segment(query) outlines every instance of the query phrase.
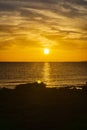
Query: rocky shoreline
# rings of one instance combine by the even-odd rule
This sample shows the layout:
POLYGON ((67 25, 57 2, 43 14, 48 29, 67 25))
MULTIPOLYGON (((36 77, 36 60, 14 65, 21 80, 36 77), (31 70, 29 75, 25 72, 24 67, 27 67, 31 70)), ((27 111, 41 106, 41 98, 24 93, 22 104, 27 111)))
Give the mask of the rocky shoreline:
POLYGON ((0 91, 0 129, 5 130, 9 129, 10 130, 18 129, 19 130, 36 130, 34 129, 42 130, 46 129, 53 130, 59 130, 57 129, 64 130, 75 130, 73 129, 79 130, 83 130, 87 129, 87 84, 83 85, 82 87, 80 86, 81 89, 78 89, 74 86, 65 87, 61 88, 47 88, 45 83, 40 83, 34 82, 36 83, 21 84, 16 86, 15 89, 10 90, 12 89, 2 88, 0 91))

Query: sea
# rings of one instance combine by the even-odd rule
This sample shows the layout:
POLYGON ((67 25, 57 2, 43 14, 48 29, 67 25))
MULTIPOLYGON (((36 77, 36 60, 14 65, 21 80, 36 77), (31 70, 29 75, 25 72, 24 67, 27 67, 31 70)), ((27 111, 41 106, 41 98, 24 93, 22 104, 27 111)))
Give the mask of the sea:
POLYGON ((77 86, 84 85, 87 81, 87 62, 0 62, 0 88, 4 87, 12 89, 14 89, 16 85, 21 84, 37 82, 44 82, 47 86, 48 87, 57 87, 74 86, 72 85, 77 86))

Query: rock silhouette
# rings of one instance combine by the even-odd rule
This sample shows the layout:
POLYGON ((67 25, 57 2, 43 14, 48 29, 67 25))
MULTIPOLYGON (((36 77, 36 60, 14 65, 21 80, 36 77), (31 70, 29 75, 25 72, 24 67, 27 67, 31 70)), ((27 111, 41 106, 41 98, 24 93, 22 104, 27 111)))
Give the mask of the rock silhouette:
POLYGON ((55 88, 46 88, 46 85, 43 83, 38 84, 38 83, 34 82, 36 83, 21 84, 15 87, 15 89, 13 90, 5 88, 2 88, 0 91, 0 129, 3 130, 8 130, 6 129, 13 130, 36 130, 34 129, 42 130, 46 129, 53 130, 79 130, 83 130, 87 129, 87 84, 83 85, 82 88, 83 89, 76 89, 75 87, 55 88))

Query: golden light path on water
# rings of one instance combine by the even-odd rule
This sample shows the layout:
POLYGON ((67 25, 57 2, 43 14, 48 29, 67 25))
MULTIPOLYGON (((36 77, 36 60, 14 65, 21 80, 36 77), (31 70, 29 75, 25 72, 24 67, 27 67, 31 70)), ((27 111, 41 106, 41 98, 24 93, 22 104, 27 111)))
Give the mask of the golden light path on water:
POLYGON ((43 82, 46 83, 47 86, 49 86, 50 82, 50 64, 47 62, 45 62, 43 68, 43 74, 42 72, 43 78, 42 79, 38 79, 37 82, 39 84, 43 82))
POLYGON ((47 82, 48 83, 47 86, 49 84, 50 80, 50 64, 47 62, 44 63, 43 74, 43 79, 45 83, 47 82))

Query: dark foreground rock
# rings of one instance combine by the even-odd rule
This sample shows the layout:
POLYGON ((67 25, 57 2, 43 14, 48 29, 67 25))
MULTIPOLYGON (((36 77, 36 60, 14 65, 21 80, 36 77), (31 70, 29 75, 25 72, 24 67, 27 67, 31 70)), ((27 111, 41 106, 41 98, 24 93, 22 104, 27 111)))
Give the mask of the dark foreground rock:
POLYGON ((56 89, 58 88, 46 88, 46 85, 43 83, 37 84, 39 83, 29 83, 31 84, 26 84, 15 86, 17 87, 13 90, 8 89, 4 88, 0 90, 0 130, 36 130, 62 130, 86 130, 87 128, 87 85, 84 85, 82 89, 78 89, 78 90, 74 88, 72 89, 68 87, 64 88, 56 89))

